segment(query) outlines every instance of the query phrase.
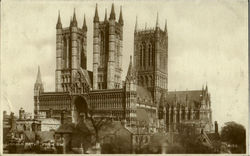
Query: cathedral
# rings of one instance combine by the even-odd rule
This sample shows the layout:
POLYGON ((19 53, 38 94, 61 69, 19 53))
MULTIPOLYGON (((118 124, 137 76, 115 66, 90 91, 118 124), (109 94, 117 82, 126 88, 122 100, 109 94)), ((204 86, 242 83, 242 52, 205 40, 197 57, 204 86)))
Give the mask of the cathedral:
POLYGON ((98 8, 96 4, 95 13, 93 20, 93 52, 87 51, 87 28, 85 16, 84 17, 82 27, 77 23, 75 11, 68 27, 63 27, 59 12, 56 28, 56 58, 55 81, 55 92, 46 92, 43 86, 40 69, 38 69, 37 79, 34 86, 34 114, 37 119, 44 115, 48 118, 62 119, 62 113, 64 122, 78 123, 80 119, 85 118, 87 112, 91 112, 95 118, 109 118, 116 121, 124 121, 126 126, 133 127, 138 125, 138 113, 145 111, 149 119, 148 124, 153 131, 162 128, 165 132, 178 131, 181 124, 188 124, 195 125, 198 129, 208 131, 212 130, 212 114, 210 96, 207 85, 200 90, 184 91, 168 91, 168 31, 166 22, 164 29, 160 28, 157 15, 155 29, 138 29, 137 18, 134 31, 134 50, 133 57, 130 55, 130 61, 125 80, 122 79, 123 44, 123 38, 124 20, 121 6, 118 19, 114 8, 114 4, 112 4, 109 18, 106 10, 104 20, 99 19, 98 8), (87 53, 93 53, 93 71, 87 70, 87 53))

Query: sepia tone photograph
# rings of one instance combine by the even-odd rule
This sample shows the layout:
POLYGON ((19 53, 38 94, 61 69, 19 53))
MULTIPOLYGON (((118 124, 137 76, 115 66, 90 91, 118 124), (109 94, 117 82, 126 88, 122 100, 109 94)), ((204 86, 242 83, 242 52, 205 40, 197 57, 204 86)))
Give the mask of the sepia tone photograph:
POLYGON ((158 0, 119 1, 57 0, 52 1, 46 0, 2 0, 1 5, 1 97, 0 154, 240 154, 247 155, 249 151, 248 137, 249 133, 248 78, 248 0, 158 0))

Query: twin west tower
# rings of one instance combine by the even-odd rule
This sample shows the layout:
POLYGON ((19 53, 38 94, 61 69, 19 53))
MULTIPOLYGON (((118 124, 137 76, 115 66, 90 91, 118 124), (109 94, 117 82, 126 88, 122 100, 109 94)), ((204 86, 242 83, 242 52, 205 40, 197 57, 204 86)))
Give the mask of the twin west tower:
MULTIPOLYGON (((117 21, 114 6, 112 3, 111 11, 109 17, 107 15, 107 10, 105 10, 105 17, 103 21, 99 20, 98 10, 98 6, 96 5, 93 21, 93 73, 91 73, 92 81, 91 87, 93 90, 106 89, 115 89, 122 88, 122 65, 123 43, 123 28, 124 24, 121 6, 120 9, 119 19, 117 21)), ((151 92, 153 97, 159 99, 162 91, 167 90, 168 74, 167 66, 168 50, 168 44, 167 27, 165 24, 165 30, 160 29, 158 21, 158 14, 157 17, 155 29, 139 30, 136 21, 134 35, 134 62, 137 73, 137 84, 147 88, 151 92)), ((73 19, 70 20, 70 26, 63 29, 59 13, 58 21, 56 27, 57 31, 56 48, 56 92, 67 91, 71 89, 71 84, 75 79, 76 72, 82 69, 87 70, 87 28, 85 16, 84 15, 83 24, 81 28, 78 27, 78 23, 76 19, 76 15, 74 10, 73 19)))
MULTIPOLYGON (((116 16, 113 4, 109 18, 107 18, 107 12, 105 12, 105 17, 104 21, 100 21, 99 18, 97 5, 96 4, 95 15, 93 21, 94 28, 93 39, 93 83, 91 88, 95 90, 100 89, 108 89, 121 88, 122 86, 121 73, 122 75, 122 64, 123 30, 123 25, 122 10, 120 10, 120 14, 118 22, 116 20, 116 16)), ((70 27, 63 28, 61 23, 60 14, 59 15, 57 24, 56 29, 57 29, 56 58, 56 92, 67 91, 70 89, 70 85, 74 78, 76 72, 80 69, 87 69, 87 28, 85 16, 84 15, 83 25, 80 29, 78 25, 75 12, 74 11, 73 18, 70 22, 70 27)))

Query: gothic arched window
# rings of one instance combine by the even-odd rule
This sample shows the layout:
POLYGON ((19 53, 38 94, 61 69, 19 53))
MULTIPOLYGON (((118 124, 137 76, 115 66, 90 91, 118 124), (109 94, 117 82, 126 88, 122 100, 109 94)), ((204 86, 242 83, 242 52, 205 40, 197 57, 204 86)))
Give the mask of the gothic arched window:
POLYGON ((151 66, 152 64, 152 46, 150 42, 148 45, 148 65, 151 66))
POLYGON ((143 45, 140 45, 140 66, 144 65, 143 64, 143 45))
POLYGON ((146 65, 146 44, 144 42, 143 47, 143 51, 142 49, 143 53, 143 67, 147 66, 146 65))
POLYGON ((62 55, 63 59, 63 64, 64 62, 63 66, 66 67, 67 67, 66 63, 67 65, 67 41, 66 36, 63 40, 63 57, 62 55))

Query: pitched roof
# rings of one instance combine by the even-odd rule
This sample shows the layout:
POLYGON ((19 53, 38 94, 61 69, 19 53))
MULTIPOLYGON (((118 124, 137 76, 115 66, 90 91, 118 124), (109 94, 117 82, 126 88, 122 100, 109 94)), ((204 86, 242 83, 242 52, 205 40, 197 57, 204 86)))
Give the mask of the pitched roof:
POLYGON ((161 99, 161 103, 164 105, 169 104, 174 104, 175 102, 175 101, 180 104, 186 104, 186 102, 188 106, 191 106, 198 107, 198 103, 199 103, 202 97, 202 90, 194 90, 190 91, 172 91, 165 93, 162 96, 164 97, 161 99))
POLYGON ((220 139, 220 135, 217 133, 206 133, 208 138, 213 142, 214 141, 219 141, 220 139))

